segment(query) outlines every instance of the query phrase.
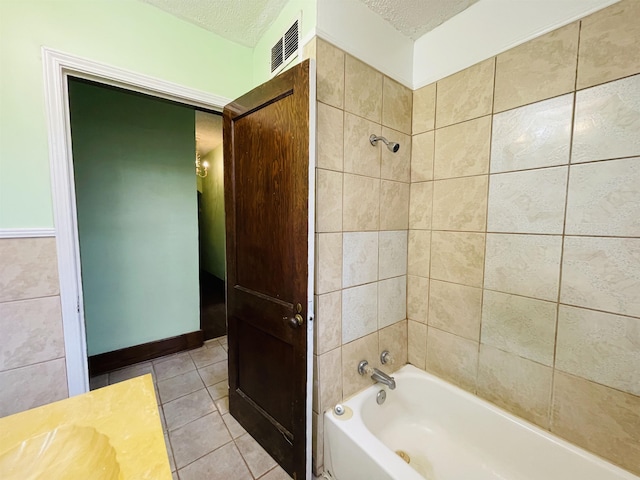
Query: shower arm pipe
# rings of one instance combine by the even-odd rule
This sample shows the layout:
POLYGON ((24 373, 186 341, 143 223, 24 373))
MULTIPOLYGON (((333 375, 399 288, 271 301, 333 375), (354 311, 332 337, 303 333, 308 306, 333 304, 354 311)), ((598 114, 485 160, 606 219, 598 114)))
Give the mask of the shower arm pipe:
POLYGON ((397 142, 391 142, 384 137, 382 136, 377 136, 373 133, 369 138, 371 145, 376 146, 379 140, 383 142, 391 152, 395 153, 399 150, 400 146, 397 142))

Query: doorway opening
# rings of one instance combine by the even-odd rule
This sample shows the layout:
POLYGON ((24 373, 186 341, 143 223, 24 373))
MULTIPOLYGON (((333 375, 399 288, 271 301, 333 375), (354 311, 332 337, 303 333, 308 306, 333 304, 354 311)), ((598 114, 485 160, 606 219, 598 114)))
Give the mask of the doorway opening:
POLYGON ((196 110, 195 115, 196 165, 197 177, 199 261, 200 303, 200 324, 206 340, 222 337, 227 333, 225 305, 225 240, 224 185, 222 129, 222 116, 213 113, 196 110))
POLYGON ((95 375, 202 345, 204 326, 211 338, 225 336, 224 285, 224 221, 221 117, 186 105, 123 89, 71 77, 68 83, 72 151, 84 313, 90 374, 95 375), (207 275, 218 280, 214 284, 207 275), (198 161, 200 156, 211 160, 198 161))

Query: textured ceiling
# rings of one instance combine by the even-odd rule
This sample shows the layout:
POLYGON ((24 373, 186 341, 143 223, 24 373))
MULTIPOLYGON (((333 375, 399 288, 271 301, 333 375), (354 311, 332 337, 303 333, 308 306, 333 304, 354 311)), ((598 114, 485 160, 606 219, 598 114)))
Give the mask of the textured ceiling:
MULTIPOLYGON (((249 47, 254 47, 262 35, 278 16, 288 0, 141 0, 175 16, 219 35, 230 40, 249 47)), ((383 18, 404 35, 415 40, 479 0, 358 0, 383 18)))
POLYGON ((199 26, 237 43, 250 47, 254 47, 262 35, 277 17, 288 0, 141 0, 163 10, 177 17, 199 26))
POLYGON ((195 123, 196 149, 202 158, 222 143, 222 116, 200 111, 196 111, 195 114, 196 118, 195 123))
POLYGON ((359 0, 387 21, 397 30, 411 39, 416 40, 423 35, 478 1, 479 0, 359 0))

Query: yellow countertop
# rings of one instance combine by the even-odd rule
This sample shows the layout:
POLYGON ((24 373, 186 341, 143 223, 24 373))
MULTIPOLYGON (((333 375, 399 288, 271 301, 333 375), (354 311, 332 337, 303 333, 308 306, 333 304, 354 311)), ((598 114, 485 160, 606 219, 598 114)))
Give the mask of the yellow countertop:
POLYGON ((0 419, 0 478, 21 480, 32 479, 80 479, 84 480, 101 479, 136 480, 141 479, 172 480, 151 374, 97 390, 0 419), (25 470, 19 473, 11 469, 15 461, 26 461, 25 470), (64 470, 65 474, 59 477, 53 472, 64 470))

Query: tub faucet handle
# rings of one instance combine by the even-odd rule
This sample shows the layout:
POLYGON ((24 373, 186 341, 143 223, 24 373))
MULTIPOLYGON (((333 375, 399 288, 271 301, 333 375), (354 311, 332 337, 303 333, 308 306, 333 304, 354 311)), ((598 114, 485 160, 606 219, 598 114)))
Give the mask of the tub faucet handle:
POLYGON ((381 353, 380 358, 381 364, 386 365, 386 364, 393 365, 395 362, 394 358, 388 350, 385 350, 381 353))
POLYGON ((357 368, 358 368, 358 373, 363 376, 366 375, 371 375, 373 372, 372 368, 369 365, 367 360, 364 360, 360 361, 357 368))

